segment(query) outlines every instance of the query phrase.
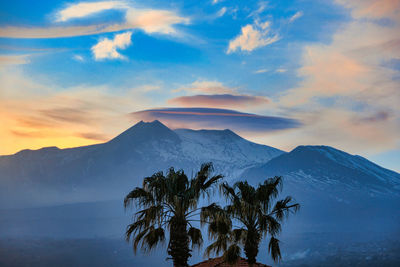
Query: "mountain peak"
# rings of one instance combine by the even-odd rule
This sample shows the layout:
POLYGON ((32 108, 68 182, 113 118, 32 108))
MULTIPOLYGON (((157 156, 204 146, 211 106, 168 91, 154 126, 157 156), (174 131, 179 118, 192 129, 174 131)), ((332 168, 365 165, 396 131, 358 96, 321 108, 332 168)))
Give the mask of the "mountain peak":
POLYGON ((158 120, 155 120, 150 122, 146 122, 142 120, 125 131, 110 141, 110 142, 123 141, 128 141, 133 140, 136 142, 142 142, 147 140, 156 139, 171 139, 176 140, 180 138, 174 132, 158 120))

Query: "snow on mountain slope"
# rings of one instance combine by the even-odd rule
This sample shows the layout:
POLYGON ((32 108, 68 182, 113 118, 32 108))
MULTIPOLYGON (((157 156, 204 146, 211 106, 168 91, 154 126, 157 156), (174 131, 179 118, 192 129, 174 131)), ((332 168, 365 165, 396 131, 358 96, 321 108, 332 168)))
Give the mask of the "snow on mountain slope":
POLYGON ((179 129, 175 131, 182 140, 181 148, 185 157, 195 162, 213 161, 218 166, 224 164, 227 171, 232 168, 242 170, 260 163, 264 163, 275 157, 285 153, 285 152, 275 148, 250 142, 242 138, 230 130, 225 130, 221 131, 217 130, 197 130, 179 129))
POLYGON ((133 187, 139 185, 144 177, 160 170, 164 171, 172 166, 179 169, 183 169, 190 175, 197 171, 203 162, 213 162, 217 173, 223 174, 228 181, 243 178, 256 181, 272 176, 281 175, 291 184, 295 183, 298 188, 313 188, 322 192, 340 191, 344 188, 350 190, 366 189, 370 194, 399 192, 400 174, 385 169, 359 156, 354 156, 330 147, 320 146, 301 146, 288 153, 275 148, 250 142, 242 138, 229 130, 192 130, 184 129, 172 130, 158 121, 149 123, 141 122, 133 126, 108 142, 96 145, 65 149, 52 147, 35 150, 24 150, 10 156, 0 156, 0 207, 16 205, 39 205, 45 203, 58 204, 83 201, 95 201, 119 198, 133 187))
POLYGON ((285 152, 271 147, 251 143, 228 130, 220 131, 215 130, 211 131, 205 130, 200 131, 182 130, 173 131, 158 121, 149 123, 140 122, 106 143, 69 149, 47 148, 36 150, 24 150, 10 156, 0 156, 0 207, 7 201, 12 205, 14 196, 21 195, 15 201, 20 203, 24 199, 31 203, 38 202, 47 202, 45 195, 51 195, 54 201, 82 200, 91 201, 114 198, 121 195, 126 190, 141 183, 142 178, 160 170, 164 171, 172 166, 179 169, 183 168, 189 175, 198 170, 202 163, 212 161, 217 172, 223 173, 228 179, 237 178, 245 168, 267 161, 285 152))
POLYGON ((260 166, 249 169, 245 172, 244 176, 254 180, 265 175, 279 175, 285 177, 286 181, 316 188, 319 190, 340 190, 344 188, 350 190, 365 190, 371 194, 382 193, 380 194, 391 193, 399 194, 400 188, 400 174, 381 167, 360 156, 355 156, 328 146, 299 146, 290 152, 279 156, 260 166))

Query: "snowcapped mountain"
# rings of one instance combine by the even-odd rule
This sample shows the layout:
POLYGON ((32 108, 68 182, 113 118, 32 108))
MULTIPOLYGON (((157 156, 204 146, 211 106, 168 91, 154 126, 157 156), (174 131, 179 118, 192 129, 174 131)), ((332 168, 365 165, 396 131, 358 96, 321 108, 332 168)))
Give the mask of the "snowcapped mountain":
POLYGON ((202 130, 198 131, 183 129, 173 131, 157 120, 149 123, 140 122, 106 143, 89 146, 65 149, 50 147, 37 150, 24 150, 10 156, 0 156, 0 196, 1 206, 23 205, 28 204, 37 205, 53 202, 57 203, 83 201, 95 201, 119 197, 126 191, 140 184, 143 177, 160 170, 165 170, 172 166, 184 169, 189 175, 197 170, 203 162, 213 161, 216 171, 224 174, 229 179, 237 178, 245 169, 265 162, 286 152, 271 147, 250 142, 242 138, 229 130, 202 130))
POLYGON ((100 218, 105 221, 101 233, 109 233, 109 224, 116 225, 117 232, 124 228, 123 222, 126 222, 122 206, 122 199, 132 188, 141 184, 143 177, 150 175, 159 170, 166 170, 171 166, 184 169, 189 176, 199 169, 201 163, 213 161, 217 173, 225 174, 227 180, 232 182, 238 179, 245 179, 252 183, 262 182, 265 178, 280 175, 284 178, 284 190, 281 196, 292 195, 301 205, 301 212, 288 222, 293 225, 292 229, 308 232, 323 231, 368 231, 385 225, 385 229, 398 231, 400 218, 397 211, 400 206, 400 174, 383 168, 359 156, 354 156, 328 146, 300 146, 288 153, 275 148, 250 142, 242 138, 229 130, 201 130, 197 131, 185 129, 172 130, 158 121, 148 123, 140 122, 106 143, 89 146, 65 149, 50 147, 37 150, 24 150, 10 156, 0 156, 0 213, 3 208, 53 206, 45 209, 44 215, 36 215, 36 208, 30 209, 32 218, 26 221, 26 211, 17 209, 18 216, 0 221, 0 226, 12 228, 15 233, 37 233, 48 234, 47 228, 58 227, 61 223, 67 229, 73 217, 76 229, 86 229, 82 222, 82 217, 90 219, 94 225, 98 225, 100 218), (97 207, 90 213, 91 208, 82 209, 87 206, 83 202, 91 202, 90 207, 97 207), (67 219, 66 223, 58 217, 67 219))
POLYGON ((371 194, 400 194, 400 174, 379 166, 358 155, 352 155, 334 148, 327 146, 299 146, 290 152, 286 153, 274 158, 263 165, 246 170, 243 175, 254 181, 261 177, 277 175, 284 177, 287 182, 298 184, 306 185, 310 187, 316 187, 320 190, 336 191, 341 192, 358 190, 362 190, 371 194))
POLYGON ((223 173, 227 180, 245 179, 255 182, 259 182, 268 177, 280 175, 285 178, 285 187, 300 196, 309 191, 333 196, 344 201, 358 192, 372 196, 378 194, 398 195, 400 190, 400 174, 383 168, 359 156, 354 156, 334 148, 323 146, 300 146, 288 153, 272 147, 256 144, 246 140, 229 130, 196 130, 182 129, 172 130, 158 121, 148 122, 140 122, 106 143, 81 147, 65 149, 50 147, 34 150, 24 150, 10 156, 0 156, 0 207, 32 206, 90 201, 100 201, 120 198, 133 187, 139 185, 144 177, 160 170, 166 170, 170 167, 182 168, 191 176, 203 162, 213 162, 217 173, 223 173))

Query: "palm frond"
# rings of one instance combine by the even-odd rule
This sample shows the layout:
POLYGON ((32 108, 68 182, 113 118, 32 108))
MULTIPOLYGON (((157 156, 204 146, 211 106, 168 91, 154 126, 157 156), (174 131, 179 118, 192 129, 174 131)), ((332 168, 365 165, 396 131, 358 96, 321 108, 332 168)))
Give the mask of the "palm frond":
POLYGON ((198 247, 199 249, 203 242, 202 234, 200 230, 196 228, 192 227, 190 227, 188 231, 188 234, 192 244, 192 248, 198 247))
POLYGON ((271 214, 275 215, 275 216, 278 221, 282 221, 284 219, 288 217, 291 212, 293 213, 297 212, 300 208, 300 205, 297 203, 292 203, 292 197, 289 196, 284 199, 277 201, 271 213, 271 214))
POLYGON ((239 259, 240 257, 241 251, 240 247, 236 244, 233 244, 229 246, 229 247, 225 252, 223 256, 226 262, 232 265, 236 263, 239 259))
POLYGON ((281 255, 279 243, 281 242, 277 239, 273 237, 271 237, 268 247, 268 250, 271 256, 274 261, 275 262, 279 262, 281 259, 281 255))
POLYGON ((131 205, 134 200, 138 200, 138 206, 143 205, 149 204, 153 202, 153 198, 151 194, 147 191, 142 188, 136 187, 136 188, 129 193, 128 193, 124 199, 124 206, 125 210, 129 205, 131 205))
POLYGON ((222 253, 220 252, 224 252, 227 250, 229 242, 227 235, 220 235, 216 240, 216 241, 212 243, 206 248, 205 252, 205 256, 208 257, 213 253, 217 255, 220 254, 222 253))
POLYGON ((148 252, 152 250, 156 247, 158 243, 163 243, 165 240, 165 236, 164 229, 160 227, 161 228, 151 228, 148 232, 143 238, 142 245, 142 249, 146 252, 148 252))

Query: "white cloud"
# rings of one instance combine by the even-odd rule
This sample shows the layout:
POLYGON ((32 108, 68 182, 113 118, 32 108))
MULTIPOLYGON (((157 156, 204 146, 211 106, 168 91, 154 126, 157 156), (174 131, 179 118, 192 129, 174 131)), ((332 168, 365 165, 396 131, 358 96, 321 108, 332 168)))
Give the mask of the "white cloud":
POLYGON ((214 5, 218 3, 224 1, 222 0, 212 0, 212 5, 214 5))
POLYGON ((11 38, 57 38, 79 36, 92 35, 102 33, 116 32, 125 30, 136 29, 141 29, 150 34, 156 33, 165 34, 170 34, 179 35, 174 25, 181 24, 186 24, 190 23, 190 19, 179 15, 174 11, 158 9, 139 9, 121 2, 92 2, 87 4, 83 10, 80 10, 82 3, 71 5, 57 14, 64 14, 60 15, 56 18, 61 22, 74 18, 81 18, 103 11, 116 8, 120 9, 125 8, 125 21, 121 23, 110 22, 108 23, 87 25, 75 26, 64 26, 34 27, 22 27, 16 26, 0 27, 0 37, 11 38))
POLYGON ((258 18, 260 14, 264 12, 267 8, 268 6, 268 2, 264 1, 260 1, 259 3, 258 1, 258 9, 257 9, 253 11, 246 17, 250 18, 248 17, 254 17, 258 18))
POLYGON ((268 72, 268 69, 261 69, 254 71, 255 74, 259 74, 268 72))
POLYGON ((217 17, 221 17, 224 16, 225 12, 226 14, 227 8, 226 7, 222 7, 217 13, 217 17))
POLYGON ((303 12, 301 11, 297 11, 299 12, 296 12, 293 16, 289 18, 289 23, 291 23, 296 20, 303 16, 303 12))
POLYGON ((103 1, 99 2, 83 2, 76 4, 71 4, 66 8, 59 11, 56 15, 56 22, 64 22, 71 19, 77 18, 81 18, 95 14, 106 10, 117 9, 124 9, 128 8, 127 3, 119 1, 103 1))
POLYGON ((283 73, 287 72, 287 69, 283 68, 279 68, 274 71, 278 73, 283 73))
POLYGON ((144 30, 145 32, 150 33, 176 34, 177 32, 173 25, 180 24, 189 24, 189 18, 184 18, 171 11, 165 10, 156 10, 148 9, 144 10, 132 9, 127 10, 126 18, 127 24, 134 28, 139 28, 144 30))
POLYGON ((126 32, 124 33, 115 35, 113 39, 104 38, 91 48, 92 52, 94 56, 95 60, 114 59, 122 59, 122 60, 126 59, 126 57, 120 54, 117 50, 118 49, 124 49, 128 47, 128 46, 132 44, 131 39, 132 32, 126 32))
POLYGON ((261 23, 257 22, 253 24, 249 24, 241 28, 241 33, 237 37, 230 41, 227 52, 228 54, 239 50, 243 51, 247 51, 249 52, 255 49, 266 46, 275 42, 280 39, 278 34, 271 34, 270 24, 269 20, 261 23))
POLYGON ((84 56, 78 55, 74 55, 72 58, 77 61, 84 62, 85 61, 83 57, 84 56))

